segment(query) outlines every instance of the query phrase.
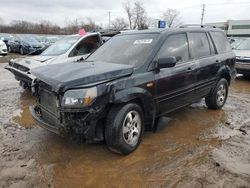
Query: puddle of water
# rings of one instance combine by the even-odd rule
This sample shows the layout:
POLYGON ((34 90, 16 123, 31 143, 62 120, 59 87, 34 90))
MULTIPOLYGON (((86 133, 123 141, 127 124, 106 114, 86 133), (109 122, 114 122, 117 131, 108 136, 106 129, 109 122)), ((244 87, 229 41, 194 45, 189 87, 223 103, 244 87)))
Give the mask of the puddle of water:
POLYGON ((29 111, 29 106, 35 103, 35 98, 27 91, 22 91, 20 94, 19 103, 19 105, 18 103, 20 110, 19 108, 19 113, 18 115, 14 117, 14 121, 20 125, 26 128, 30 128, 34 127, 35 124, 29 111))

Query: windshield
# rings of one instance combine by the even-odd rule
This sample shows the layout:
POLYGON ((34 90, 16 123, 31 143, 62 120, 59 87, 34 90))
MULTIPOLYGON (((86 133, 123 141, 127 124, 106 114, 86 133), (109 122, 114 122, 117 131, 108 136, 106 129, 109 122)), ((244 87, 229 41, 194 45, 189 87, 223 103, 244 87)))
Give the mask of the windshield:
POLYGON ((38 42, 34 36, 29 36, 31 35, 27 36, 19 36, 23 41, 35 43, 36 42, 38 42))
POLYGON ((127 64, 134 65, 138 67, 143 64, 146 59, 150 53, 151 53, 156 42, 156 38, 158 38, 158 34, 131 34, 129 35, 124 35, 116 36, 112 38, 108 41, 101 47, 91 55, 89 56, 88 61, 101 61, 114 63, 119 64, 127 64))
POLYGON ((250 39, 247 39, 245 40, 239 44, 236 48, 238 50, 250 50, 250 39))
POLYGON ((56 42, 46 49, 41 55, 46 56, 55 56, 60 55, 65 53, 79 40, 81 36, 71 36, 69 37, 65 37, 56 42))

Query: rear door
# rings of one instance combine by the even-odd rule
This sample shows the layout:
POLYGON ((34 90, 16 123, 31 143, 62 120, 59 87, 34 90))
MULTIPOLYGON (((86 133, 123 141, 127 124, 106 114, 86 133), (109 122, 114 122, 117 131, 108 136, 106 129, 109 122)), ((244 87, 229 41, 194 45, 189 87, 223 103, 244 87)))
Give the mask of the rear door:
POLYGON ((217 58, 217 54, 216 54, 214 45, 209 34, 206 32, 198 31, 200 32, 190 32, 188 33, 188 37, 190 45, 190 49, 191 55, 194 60, 198 65, 199 63, 199 67, 197 70, 197 78, 195 84, 195 93, 194 97, 197 99, 201 98, 207 95, 212 87, 216 79, 216 75, 220 66, 220 64, 217 58))
POLYGON ((159 73, 157 73, 155 77, 156 81, 156 99, 160 113, 163 114, 188 104, 191 102, 192 95, 194 94, 194 84, 196 77, 196 70, 197 68, 195 62, 190 59, 189 47, 186 33, 180 33, 176 34, 169 35, 165 42, 162 46, 156 58, 165 57, 169 57, 173 56, 177 58, 177 63, 175 67, 170 68, 166 68, 160 69, 159 73))

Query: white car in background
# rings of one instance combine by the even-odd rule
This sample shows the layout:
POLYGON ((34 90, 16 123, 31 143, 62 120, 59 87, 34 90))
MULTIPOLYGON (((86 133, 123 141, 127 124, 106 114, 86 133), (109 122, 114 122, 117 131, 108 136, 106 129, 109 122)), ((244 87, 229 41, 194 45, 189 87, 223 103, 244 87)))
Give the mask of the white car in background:
POLYGON ((45 66, 49 64, 66 63, 78 62, 83 60, 103 44, 103 41, 100 33, 97 32, 93 33, 87 33, 83 35, 74 35, 66 36, 62 38, 50 46, 44 51, 40 55, 32 56, 28 56, 10 60, 8 65, 5 68, 13 73, 16 79, 16 80, 20 81, 20 85, 26 88, 31 88, 32 81, 35 77, 30 73, 30 69, 32 69, 41 66, 45 66))
POLYGON ((236 57, 236 62, 235 67, 237 71, 237 73, 243 74, 245 76, 249 77, 250 75, 250 38, 246 39, 237 46, 234 50, 236 57))
POLYGON ((4 41, 0 39, 0 55, 7 55, 8 51, 7 53, 7 47, 5 43, 6 42, 2 42, 4 41))

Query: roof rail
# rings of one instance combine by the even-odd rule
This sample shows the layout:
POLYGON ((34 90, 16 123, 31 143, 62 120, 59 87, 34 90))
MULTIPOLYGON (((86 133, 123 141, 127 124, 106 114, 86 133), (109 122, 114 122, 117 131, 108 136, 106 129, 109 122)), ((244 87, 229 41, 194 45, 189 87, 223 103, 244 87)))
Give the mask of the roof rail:
POLYGON ((211 25, 207 25, 193 24, 188 24, 184 25, 181 25, 180 28, 194 27, 208 28, 216 28, 216 26, 211 25))

